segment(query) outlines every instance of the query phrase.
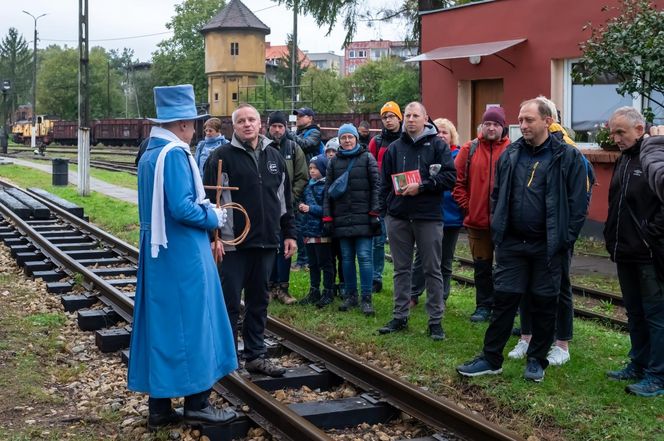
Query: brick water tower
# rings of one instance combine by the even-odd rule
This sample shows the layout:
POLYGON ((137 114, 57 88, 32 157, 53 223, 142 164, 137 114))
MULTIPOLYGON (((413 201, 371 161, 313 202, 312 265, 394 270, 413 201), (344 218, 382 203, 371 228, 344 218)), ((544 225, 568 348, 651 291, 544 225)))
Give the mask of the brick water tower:
POLYGON ((261 21, 239 0, 232 0, 199 31, 205 36, 205 71, 208 78, 208 101, 210 105, 209 113, 218 116, 229 116, 236 108, 243 96, 247 94, 248 88, 255 85, 259 77, 265 75, 265 36, 270 33, 270 29, 261 21))

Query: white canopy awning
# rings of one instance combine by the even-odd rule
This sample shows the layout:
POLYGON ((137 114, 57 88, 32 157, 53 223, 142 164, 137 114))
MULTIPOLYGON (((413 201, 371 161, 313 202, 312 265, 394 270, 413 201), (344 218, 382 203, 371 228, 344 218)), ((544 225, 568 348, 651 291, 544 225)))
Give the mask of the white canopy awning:
POLYGON ((439 60, 463 58, 478 56, 486 56, 491 55, 503 50, 521 43, 527 40, 526 38, 519 39, 472 44, 440 47, 405 60, 407 62, 416 62, 432 60, 439 60))

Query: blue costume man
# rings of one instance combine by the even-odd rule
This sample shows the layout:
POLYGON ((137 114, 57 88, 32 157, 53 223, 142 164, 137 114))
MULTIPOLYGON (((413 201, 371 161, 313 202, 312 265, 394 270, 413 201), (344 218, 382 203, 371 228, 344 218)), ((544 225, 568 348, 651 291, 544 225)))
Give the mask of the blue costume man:
POLYGON ((208 401, 211 388, 219 379, 237 368, 237 358, 231 329, 207 232, 224 225, 226 211, 212 206, 205 197, 200 176, 188 146, 194 134, 194 120, 200 118, 196 113, 193 87, 189 85, 155 87, 154 93, 158 119, 152 119, 161 125, 152 129, 146 150, 138 165, 138 180, 140 231, 140 248, 128 377, 128 389, 149 394, 148 428, 153 429, 180 421, 182 413, 171 408, 171 397, 185 396, 184 421, 189 424, 205 423, 220 424, 229 422, 238 416, 233 411, 213 408, 208 401))

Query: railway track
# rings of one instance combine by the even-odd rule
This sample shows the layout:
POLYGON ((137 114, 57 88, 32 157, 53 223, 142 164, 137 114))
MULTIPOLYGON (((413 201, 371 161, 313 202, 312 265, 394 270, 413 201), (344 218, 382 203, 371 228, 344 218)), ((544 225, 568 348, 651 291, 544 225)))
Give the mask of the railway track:
MULTIPOLYGON (((444 399, 403 381, 386 371, 362 361, 352 354, 343 351, 318 338, 292 328, 285 322, 268 317, 268 354, 273 357, 286 356, 298 360, 282 378, 242 375, 236 372, 224 378, 213 387, 218 394, 237 408, 245 410, 239 419, 224 427, 205 426, 200 431, 212 440, 222 440, 245 436, 250 427, 261 426, 278 439, 304 440, 332 440, 330 433, 360 425, 389 424, 393 421, 408 421, 419 441, 450 440, 515 440, 519 437, 444 399), (348 396, 324 401, 317 399, 288 404, 277 399, 276 391, 305 389, 324 390, 339 387, 358 391, 348 396)), ((96 344, 102 352, 120 351, 128 347, 131 328, 138 250, 66 211, 30 189, 25 193, 48 210, 48 217, 41 208, 39 218, 19 215, 0 202, 0 238, 29 275, 44 279, 50 292, 60 295, 65 309, 78 312, 78 325, 85 330, 94 331, 96 344)), ((131 355, 124 351, 122 356, 126 359, 131 355)))
MULTIPOLYGON (((110 161, 96 160, 92 159, 89 166, 109 171, 126 172, 135 176, 137 175, 137 167, 131 163, 127 162, 114 161, 110 161)), ((36 156, 28 159, 30 160, 47 161, 51 161, 53 158, 42 157, 40 156, 36 156)), ((69 162, 73 164, 77 164, 77 159, 72 158, 68 158, 69 162)))

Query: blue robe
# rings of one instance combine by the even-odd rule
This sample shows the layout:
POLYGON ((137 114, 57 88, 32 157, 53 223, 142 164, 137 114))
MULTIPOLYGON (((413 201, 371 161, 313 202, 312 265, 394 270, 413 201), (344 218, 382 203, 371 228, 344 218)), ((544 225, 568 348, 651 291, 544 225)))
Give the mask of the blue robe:
POLYGON ((168 243, 166 248, 160 247, 158 258, 151 258, 150 230, 154 175, 158 154, 169 141, 159 138, 152 138, 138 165, 138 196, 140 224, 140 251, 128 374, 128 386, 130 390, 147 393, 154 398, 163 398, 185 396, 207 390, 222 377, 237 368, 236 351, 217 270, 211 251, 207 230, 217 227, 217 217, 212 208, 196 204, 196 194, 190 165, 183 148, 174 148, 165 156, 164 173, 164 200, 165 226, 168 243))

